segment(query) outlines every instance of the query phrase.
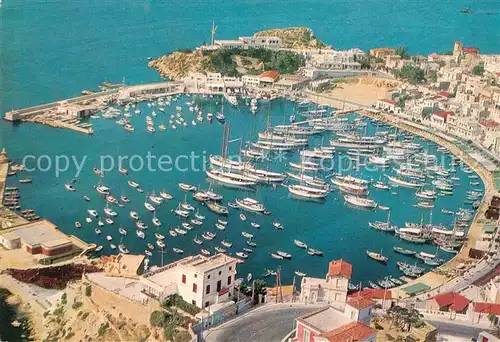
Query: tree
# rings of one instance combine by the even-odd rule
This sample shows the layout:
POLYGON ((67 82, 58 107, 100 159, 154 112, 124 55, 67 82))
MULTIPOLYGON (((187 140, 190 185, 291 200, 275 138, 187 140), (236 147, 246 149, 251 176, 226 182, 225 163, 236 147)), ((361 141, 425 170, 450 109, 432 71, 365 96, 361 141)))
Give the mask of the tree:
POLYGON ((431 82, 436 82, 437 80, 437 71, 433 70, 430 70, 427 75, 427 80, 431 82))
POLYGON ((484 66, 482 65, 476 65, 472 70, 472 74, 478 76, 482 76, 484 73, 484 66))
POLYGON ((265 281, 260 279, 256 280, 255 280, 253 284, 254 288, 254 299, 253 297, 254 303, 258 302, 258 296, 261 295, 265 295, 266 293, 266 287, 267 285, 265 281))
POLYGON ((400 56, 402 58, 400 59, 405 59, 409 57, 409 55, 407 51, 407 48, 403 46, 401 46, 396 49, 395 54, 400 56))
POLYGON ((411 64, 406 64, 400 69, 393 69, 392 71, 395 77, 406 80, 410 83, 413 84, 417 84, 422 83, 425 79, 425 74, 424 70, 418 67, 411 64))
POLYGON ((150 316, 150 322, 151 326, 158 327, 163 327, 165 323, 166 319, 166 316, 164 311, 160 311, 156 310, 157 311, 153 311, 150 316))

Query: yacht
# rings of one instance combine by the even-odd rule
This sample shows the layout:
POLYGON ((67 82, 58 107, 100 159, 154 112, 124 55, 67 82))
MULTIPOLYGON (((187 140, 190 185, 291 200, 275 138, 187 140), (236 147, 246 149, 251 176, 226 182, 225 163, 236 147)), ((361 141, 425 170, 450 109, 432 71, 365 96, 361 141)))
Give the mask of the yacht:
POLYGON ((173 198, 173 196, 168 193, 164 190, 163 189, 160 193, 160 195, 163 199, 168 200, 172 200, 173 198))
POLYGON ((301 248, 305 248, 306 250, 308 246, 306 244, 299 240, 294 240, 294 244, 298 247, 301 248))
POLYGON ((207 170, 206 175, 210 178, 222 183, 230 185, 245 186, 251 186, 256 185, 256 181, 252 178, 247 176, 236 173, 220 171, 221 170, 207 170))
POLYGON ((265 211, 265 208, 263 204, 262 204, 258 201, 254 199, 250 198, 246 197, 248 198, 239 199, 239 198, 235 199, 235 201, 241 209, 242 209, 254 212, 261 212, 265 211))
POLYGON ((229 213, 228 209, 225 207, 215 202, 207 202, 207 205, 208 209, 217 214, 222 215, 228 215, 229 213))
POLYGON ((366 208, 376 208, 378 203, 373 200, 365 198, 355 196, 346 194, 344 197, 345 201, 353 205, 366 208))
POLYGON ((289 192, 294 195, 305 198, 313 198, 317 199, 324 198, 328 195, 329 191, 324 189, 320 189, 308 186, 302 185, 289 185, 288 188, 289 192))
POLYGON ((184 183, 179 183, 178 185, 182 190, 189 191, 196 191, 196 187, 192 185, 184 183))
POLYGON ((223 157, 219 155, 210 155, 209 160, 210 164, 213 166, 230 170, 242 171, 246 168, 251 166, 251 164, 247 162, 242 162, 223 157))

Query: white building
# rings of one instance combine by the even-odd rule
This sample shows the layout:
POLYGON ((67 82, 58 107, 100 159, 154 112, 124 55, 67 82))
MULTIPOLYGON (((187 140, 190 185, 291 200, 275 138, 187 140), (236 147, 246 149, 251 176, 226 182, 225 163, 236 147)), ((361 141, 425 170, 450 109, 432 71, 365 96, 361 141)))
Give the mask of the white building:
POLYGON ((396 111, 396 107, 397 103, 395 100, 385 99, 382 99, 378 100, 375 106, 376 108, 384 111, 389 112, 395 113, 396 111))
POLYGON ((260 81, 260 79, 258 75, 243 75, 242 77, 242 81, 245 87, 255 87, 253 88, 259 87, 260 81))
POLYGON ((281 38, 273 36, 265 37, 259 37, 255 36, 249 37, 240 37, 236 40, 215 40, 214 45, 220 48, 239 48, 243 49, 254 48, 263 48, 276 50, 282 48, 282 42, 281 38))
POLYGON ((208 257, 202 255, 190 256, 165 266, 149 272, 141 276, 142 292, 161 301, 170 295, 175 294, 179 294, 185 301, 201 308, 205 308, 213 304, 225 302, 231 300, 233 294, 236 271, 237 259, 231 257, 224 254, 218 254, 208 257))
POLYGON ((364 55, 361 50, 357 49, 351 49, 353 50, 341 51, 330 50, 324 53, 318 54, 314 54, 308 55, 306 62, 306 67, 310 67, 319 69, 334 70, 361 70, 361 64, 357 62, 358 57, 360 57, 364 55))
POLYGON ((338 308, 343 308, 347 299, 348 284, 352 274, 352 265, 342 260, 331 261, 329 264, 329 268, 325 278, 302 277, 301 288, 300 301, 304 303, 311 303, 324 302, 338 308))

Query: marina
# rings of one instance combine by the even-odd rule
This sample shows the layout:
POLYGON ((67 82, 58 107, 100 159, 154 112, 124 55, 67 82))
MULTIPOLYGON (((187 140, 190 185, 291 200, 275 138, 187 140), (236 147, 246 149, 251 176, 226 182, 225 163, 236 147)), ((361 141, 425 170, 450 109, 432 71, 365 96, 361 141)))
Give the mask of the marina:
MULTIPOLYGON (((430 242, 414 245, 419 238, 393 233, 394 227, 404 227, 405 222, 420 222, 423 210, 406 210, 433 197, 431 192, 418 188, 435 186, 450 189, 444 184, 412 179, 395 171, 401 167, 393 161, 389 163, 382 154, 371 159, 376 167, 356 167, 351 159, 342 159, 337 168, 325 167, 319 156, 348 156, 345 150, 325 152, 324 142, 339 138, 336 131, 308 130, 306 124, 288 129, 282 113, 294 113, 294 100, 278 99, 269 104, 270 108, 260 105, 254 116, 248 107, 224 106, 225 123, 231 123, 231 138, 221 142, 225 126, 218 122, 203 122, 151 134, 146 128, 131 133, 122 131, 113 119, 94 119, 95 135, 87 145, 104 153, 116 144, 126 147, 128 153, 142 154, 146 145, 133 143, 137 141, 156 145, 173 155, 185 154, 203 145, 207 156, 212 154, 212 166, 205 172, 170 172, 168 183, 159 183, 155 173, 134 172, 129 164, 122 169, 101 173, 91 168, 85 169, 72 186, 76 191, 68 191, 62 186, 56 188, 65 199, 62 212, 57 215, 58 224, 72 234, 75 221, 84 222, 87 215, 94 216, 92 223, 85 223, 75 234, 104 247, 102 253, 116 253, 112 245, 101 240, 108 236, 123 237, 123 247, 132 253, 143 253, 148 242, 161 247, 155 239, 155 232, 165 237, 165 255, 158 248, 148 256, 151 265, 175 260, 181 256, 200 252, 199 242, 203 243, 204 253, 216 253, 222 249, 245 260, 241 267, 244 272, 258 272, 281 265, 283 281, 291 282, 295 269, 322 268, 327 260, 346 258, 359 270, 354 281, 375 281, 379 275, 399 277, 403 274, 395 261, 412 262, 412 254, 393 250, 395 244, 403 249, 435 254, 436 247, 430 242), (356 256, 349 252, 352 243, 371 251, 384 250, 388 259, 387 264, 366 261, 366 256, 356 256), (292 132, 296 136, 276 147, 276 136, 256 134, 269 128, 269 121, 279 126, 275 133, 292 132), (263 153, 265 160, 259 161, 243 156, 234 159, 247 145, 263 153), (276 181, 277 185, 271 186, 272 182, 259 182, 255 175, 258 168, 261 176, 289 175, 276 181), (98 219, 109 201, 115 215, 112 220, 98 219), (222 157, 216 157, 222 146, 226 146, 221 152, 233 161, 227 164, 222 157), (97 235, 92 228, 102 220, 104 226, 99 228, 104 234, 97 235), (395 206, 399 209, 391 211, 391 225, 387 225, 387 209, 395 206), (330 230, 319 243, 315 237, 324 229, 330 230), (191 191, 210 186, 211 194, 204 191, 185 195, 191 191), (117 228, 134 229, 139 228, 135 234, 125 234, 117 228), (184 220, 194 220, 198 223, 186 229, 184 220), (276 252, 286 250, 293 258, 286 258, 276 252), (207 143, 203 137, 208 134, 218 137, 207 143), (93 211, 75 212, 73 208, 83 207, 93 211), (217 221, 218 217, 226 217, 227 225, 217 221), (375 187, 370 192, 370 183, 377 183, 381 191, 375 187), (293 240, 309 246, 306 251, 293 240), (377 229, 371 229, 368 222, 374 222, 377 229), (98 184, 97 191, 91 191, 93 184, 98 184), (90 202, 81 200, 86 195, 90 202), (414 195, 417 191, 424 199, 414 195), (143 195, 136 189, 144 189, 143 195), (244 213, 245 221, 239 218, 244 213)), ((433 199, 432 223, 451 227, 455 216, 440 212, 445 208, 454 212, 467 205, 461 200, 466 192, 482 186, 468 184, 468 174, 459 169, 452 175, 461 179, 463 186, 453 187, 453 194, 433 199)), ((159 116, 174 113, 188 122, 193 115, 184 104, 190 99, 205 115, 204 108, 221 106, 222 98, 200 95, 159 98, 166 111, 147 122, 160 121, 159 116)), ((357 144, 376 145, 379 154, 387 143, 382 137, 371 138, 378 131, 376 122, 345 112, 346 121, 361 120, 366 123, 360 130, 367 138, 357 138, 357 144)), ((449 168, 452 161, 451 156, 413 135, 414 153, 424 149, 429 154, 435 155, 449 168)), ((144 101, 134 105, 142 113, 127 118, 134 127, 144 127, 142 116, 153 110, 144 101)), ((48 217, 52 216, 50 207, 32 200, 26 204, 48 217)), ((38 179, 47 175, 32 174, 33 183, 25 191, 47 191, 38 179)), ((448 259, 454 255, 446 245, 439 258, 448 259)), ((419 265, 427 270, 432 269, 434 261, 421 261, 419 265)), ((115 107, 123 116, 126 107, 115 107)), ((98 165, 98 160, 90 160, 87 165, 98 165)), ((355 159, 369 158, 358 154, 355 159)))

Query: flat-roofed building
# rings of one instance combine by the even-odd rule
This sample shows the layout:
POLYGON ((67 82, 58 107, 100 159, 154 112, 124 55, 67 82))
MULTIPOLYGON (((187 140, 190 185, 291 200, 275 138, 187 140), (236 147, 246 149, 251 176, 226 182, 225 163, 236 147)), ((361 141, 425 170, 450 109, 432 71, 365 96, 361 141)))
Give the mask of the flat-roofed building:
POLYGON ((261 87, 270 88, 272 88, 274 85, 278 80, 280 76, 279 72, 275 70, 270 70, 263 72, 259 77, 260 83, 259 83, 261 87))
POLYGON ((385 59, 387 56, 391 56, 396 54, 396 50, 392 48, 374 48, 369 51, 369 54, 374 57, 379 58, 385 59))
POLYGON ((222 254, 217 254, 209 257, 201 255, 190 256, 160 268, 153 269, 141 277, 142 289, 144 293, 161 301, 170 295, 175 294, 179 294, 185 301, 204 309, 212 304, 225 302, 231 300, 234 289, 234 284, 238 259, 222 254))
POLYGON ((35 256, 40 260, 48 258, 55 258, 83 251, 81 247, 74 244, 74 240, 61 231, 52 223, 46 220, 41 220, 20 226, 16 229, 4 234, 0 235, 0 243, 5 248, 9 250, 17 249, 21 249, 35 256))
POLYGON ((263 48, 276 50, 282 48, 282 39, 278 37, 272 36, 261 37, 255 35, 251 37, 240 37, 236 40, 215 40, 214 43, 215 46, 221 48, 239 48, 243 49, 256 48, 263 48))

